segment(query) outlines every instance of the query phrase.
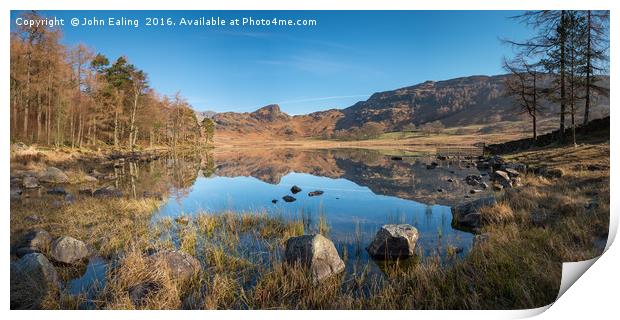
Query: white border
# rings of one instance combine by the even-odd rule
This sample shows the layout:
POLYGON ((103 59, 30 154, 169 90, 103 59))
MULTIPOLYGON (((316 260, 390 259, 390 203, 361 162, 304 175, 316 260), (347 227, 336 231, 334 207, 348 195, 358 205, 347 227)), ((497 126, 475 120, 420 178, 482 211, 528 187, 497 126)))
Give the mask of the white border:
MULTIPOLYGON (((318 0, 302 2, 267 0, 260 1, 238 0, 205 3, 187 0, 153 1, 108 0, 104 2, 65 0, 47 1, 23 0, 2 0, 0 4, 1 12, 0 36, 6 46, 1 52, 2 70, 9 70, 9 11, 30 9, 47 10, 276 10, 402 10, 406 9, 425 10, 514 10, 537 9, 611 9, 611 61, 618 61, 617 46, 618 39, 617 34, 620 19, 613 19, 619 14, 617 7, 620 1, 604 0, 565 0, 561 1, 545 0, 505 0, 501 1, 481 0, 453 0, 417 2, 401 0, 370 1, 366 0, 350 1, 318 0)), ((617 245, 610 247, 617 231, 619 198, 613 196, 619 177, 611 170, 611 210, 610 238, 607 244, 607 251, 592 268, 570 289, 563 283, 564 294, 541 318, 566 318, 617 315, 618 273, 620 255, 617 245)), ((547 307, 537 309, 509 311, 317 311, 306 312, 286 311, 255 311, 251 313, 240 311, 184 311, 181 316, 195 318, 212 317, 238 319, 250 317, 258 319, 271 319, 278 317, 309 319, 314 317, 375 319, 382 316, 399 317, 412 317, 420 316, 437 318, 482 319, 517 318, 533 316, 545 311, 547 307)), ((9 311, 9 264, 6 258, 4 263, 0 264, 3 302, 3 310, 10 319, 67 318, 83 319, 87 317, 98 319, 148 317, 152 319, 167 319, 180 315, 180 311, 135 312, 119 311, 65 311, 53 312, 9 311)), ((4 140, 1 162, 4 167, 0 181, 9 181, 9 95, 9 79, 6 75, 0 79, 3 113, 1 129, 4 140)), ((4 230, 0 243, 9 244, 9 184, 4 182, 1 187, 3 223, 4 230)), ((563 268, 563 282, 571 278, 576 279, 598 259, 585 262, 573 263, 563 268)), ((610 157, 613 169, 618 166, 617 148, 612 145, 610 157)), ((612 88, 616 87, 614 77, 617 72, 616 64, 610 63, 610 72, 612 88)), ((1 255, 9 258, 9 245, 3 245, 1 255)), ((611 125, 611 136, 615 137, 619 130, 611 125)), ((615 113, 613 95, 610 99, 611 113, 615 113)))

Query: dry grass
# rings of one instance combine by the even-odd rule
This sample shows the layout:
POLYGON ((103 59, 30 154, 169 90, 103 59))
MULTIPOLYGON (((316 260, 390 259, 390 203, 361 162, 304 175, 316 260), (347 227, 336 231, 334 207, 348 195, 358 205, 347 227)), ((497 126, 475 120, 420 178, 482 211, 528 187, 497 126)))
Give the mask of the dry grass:
POLYGON ((46 196, 37 198, 25 199, 19 204, 11 204, 11 243, 15 242, 27 231, 34 228, 41 228, 47 231, 54 237, 66 235, 82 240, 93 247, 103 256, 108 256, 114 254, 126 244, 139 239, 145 239, 150 237, 149 223, 151 214, 159 206, 159 201, 151 199, 133 199, 111 198, 104 201, 93 197, 82 198, 73 203, 67 203, 58 207, 50 206, 52 199, 46 196), (25 218, 35 213, 43 218, 41 222, 30 222, 25 218))
POLYGON ((171 276, 167 265, 159 260, 155 260, 154 266, 152 260, 146 259, 142 251, 134 247, 126 247, 124 256, 119 262, 118 266, 110 271, 107 277, 106 287, 102 293, 99 307, 109 309, 135 309, 136 307, 142 309, 180 309, 181 305, 181 300, 182 286, 174 280, 171 276), (133 304, 130 298, 129 291, 134 287, 146 283, 150 284, 153 288, 140 302, 137 306, 133 304))

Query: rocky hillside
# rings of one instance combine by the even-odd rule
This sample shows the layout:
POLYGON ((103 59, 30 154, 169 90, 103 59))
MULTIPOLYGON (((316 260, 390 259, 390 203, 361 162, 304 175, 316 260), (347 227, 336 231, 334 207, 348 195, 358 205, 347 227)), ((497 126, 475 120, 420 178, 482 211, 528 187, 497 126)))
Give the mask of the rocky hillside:
POLYGON ((215 114, 212 118, 216 124, 216 138, 225 138, 233 139, 237 137, 291 139, 299 137, 324 136, 329 135, 334 131, 336 123, 342 116, 342 112, 338 110, 330 110, 317 112, 305 115, 291 116, 281 111, 279 105, 269 105, 250 113, 242 113, 228 112, 215 114))
MULTIPOLYGON (((348 129, 361 126, 369 122, 379 123, 385 132, 399 130, 408 124, 418 125, 438 120, 448 127, 463 126, 475 124, 492 124, 501 121, 516 121, 524 118, 515 108, 515 102, 504 94, 504 85, 507 75, 496 76, 473 76, 441 81, 428 81, 412 86, 373 94, 368 100, 359 102, 347 108, 340 110, 335 109, 296 116, 291 116, 281 111, 278 105, 270 105, 250 113, 239 113, 229 112, 216 114, 211 117, 216 123, 216 138, 233 139, 241 137, 248 138, 291 139, 301 137, 322 137, 331 136, 335 130, 348 129)), ((594 94, 592 111, 593 118, 609 115, 609 98, 594 94)), ((556 116, 560 110, 558 104, 546 104, 543 118, 556 116)), ((609 81, 607 77, 600 85, 608 87, 609 81)))
MULTIPOLYGON (((346 129, 369 122, 377 122, 382 124, 387 131, 399 130, 405 125, 411 123, 417 125, 438 120, 448 127, 462 126, 476 124, 489 124, 501 121, 515 121, 523 118, 516 109, 514 99, 504 94, 504 83, 508 76, 503 74, 497 76, 474 76, 459 78, 443 81, 429 81, 409 87, 374 94, 366 101, 359 102, 352 106, 343 110, 344 115, 337 124, 336 129, 346 129)), ((609 113, 609 98, 595 95, 593 99, 593 113, 599 117, 609 113)), ((555 115, 559 113, 559 105, 546 103, 543 109, 544 114, 541 118, 555 115)), ((602 86, 609 86, 608 78, 603 81, 602 86)), ((552 79, 544 79, 548 82, 552 79)))

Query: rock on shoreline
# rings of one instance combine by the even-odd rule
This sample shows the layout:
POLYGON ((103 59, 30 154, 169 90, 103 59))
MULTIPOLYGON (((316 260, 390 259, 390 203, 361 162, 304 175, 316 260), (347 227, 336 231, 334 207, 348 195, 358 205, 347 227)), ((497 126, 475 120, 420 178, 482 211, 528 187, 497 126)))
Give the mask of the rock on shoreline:
POLYGON ((342 272, 345 268, 345 264, 339 256, 337 251, 332 241, 319 234, 305 235, 290 238, 286 241, 285 260, 288 264, 293 264, 298 263, 310 270, 313 280, 319 282, 326 279, 331 276, 342 272))
POLYGON ((415 246, 419 236, 419 234, 416 228, 408 224, 388 224, 381 227, 374 239, 367 249, 372 258, 389 260, 394 259, 410 257, 414 255, 415 246))

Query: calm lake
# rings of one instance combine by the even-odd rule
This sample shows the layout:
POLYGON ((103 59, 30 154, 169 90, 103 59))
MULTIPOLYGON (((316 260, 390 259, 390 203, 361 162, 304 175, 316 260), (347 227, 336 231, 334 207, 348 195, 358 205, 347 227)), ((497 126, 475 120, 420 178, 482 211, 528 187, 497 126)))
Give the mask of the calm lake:
POLYGON ((456 249, 458 256, 466 255, 472 244, 473 234, 452 228, 451 224, 452 218, 450 206, 476 197, 485 196, 486 192, 470 195, 471 188, 463 180, 469 174, 481 174, 469 161, 436 161, 435 157, 420 155, 400 156, 402 160, 375 150, 348 149, 326 150, 304 150, 276 149, 220 152, 198 159, 186 158, 166 159, 162 164, 173 171, 172 176, 179 178, 181 183, 170 187, 165 203, 153 217, 154 221, 168 217, 175 218, 182 215, 193 215, 198 213, 251 212, 265 213, 291 219, 303 219, 306 233, 317 232, 319 220, 326 221, 329 227, 329 237, 340 251, 354 252, 362 262, 369 260, 365 248, 382 225, 390 223, 408 223, 416 227, 420 234, 417 246, 423 256, 438 255, 444 258, 447 248, 456 249), (287 195, 293 196, 296 200, 292 202, 286 202, 281 198, 287 195), (439 166, 430 170, 427 165, 433 162, 439 162, 439 166), (297 186, 303 190, 295 194, 290 191, 293 186, 297 186), (317 196, 311 196, 307 193, 318 190, 324 192, 317 196))

